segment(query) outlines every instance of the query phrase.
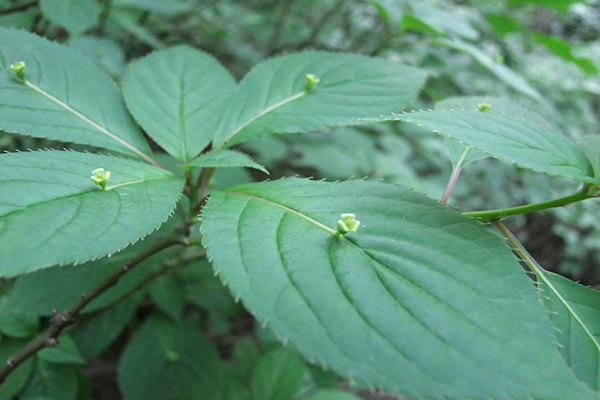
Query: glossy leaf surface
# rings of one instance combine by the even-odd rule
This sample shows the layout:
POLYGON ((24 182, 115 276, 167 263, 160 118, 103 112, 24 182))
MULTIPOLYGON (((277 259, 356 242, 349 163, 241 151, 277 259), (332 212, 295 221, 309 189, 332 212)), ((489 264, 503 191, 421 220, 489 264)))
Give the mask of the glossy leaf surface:
POLYGON ((214 143, 216 147, 229 146, 273 133, 300 133, 335 125, 353 125, 360 124, 359 118, 379 115, 404 109, 414 99, 424 83, 426 72, 380 59, 351 54, 341 54, 313 51, 308 51, 273 58, 259 64, 247 74, 240 84, 215 136, 214 143), (305 90, 309 73, 321 80, 309 89, 305 90))
POLYGON ((170 154, 184 162, 190 161, 209 144, 224 112, 231 94, 235 90, 237 83, 228 71, 211 56, 205 53, 186 46, 179 46, 165 50, 157 51, 132 64, 128 69, 122 85, 127 104, 135 118, 149 135, 170 154))
POLYGON ((39 152, 5 154, 0 156, 0 248, 2 256, 0 275, 8 277, 61 263, 77 263, 105 256, 121 249, 158 228, 171 214, 181 193, 183 178, 173 176, 170 172, 142 163, 114 157, 72 152, 47 151, 39 152), (113 173, 104 191, 90 179, 93 170, 101 167, 113 173))
POLYGON ((597 399, 573 375, 564 363, 556 347, 551 325, 537 298, 535 289, 506 245, 482 225, 422 195, 400 187, 375 182, 353 181, 330 183, 291 178, 279 181, 239 185, 213 192, 203 211, 203 226, 205 245, 221 278, 257 318, 268 324, 284 339, 291 341, 311 361, 329 366, 347 378, 415 398, 530 399, 569 400, 575 392, 582 399, 597 399), (334 230, 341 213, 354 213, 361 224, 357 231, 338 238, 334 230))
POLYGON ((431 130, 443 136, 450 137, 507 162, 512 162, 523 168, 527 168, 550 175, 558 176, 588 183, 595 183, 593 167, 583 152, 572 142, 558 133, 534 123, 507 115, 476 111, 434 111, 430 112, 416 112, 382 117, 379 121, 403 121, 412 123, 431 130))
POLYGON ((150 160, 150 149, 147 142, 129 114, 119 91, 115 84, 85 57, 74 50, 26 32, 0 28, 0 129, 9 132, 67 142, 87 144, 150 160), (9 66, 18 61, 25 62, 25 83, 21 82, 9 66))

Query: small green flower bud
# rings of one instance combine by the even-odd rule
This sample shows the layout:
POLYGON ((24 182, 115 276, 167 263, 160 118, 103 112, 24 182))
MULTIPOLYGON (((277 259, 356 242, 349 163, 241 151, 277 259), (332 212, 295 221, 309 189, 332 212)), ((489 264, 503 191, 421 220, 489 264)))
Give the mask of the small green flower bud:
POLYGON ((306 76, 306 80, 304 88, 305 92, 309 92, 312 88, 320 82, 320 80, 316 75, 312 74, 307 74, 306 76))
POLYGON ((483 103, 478 103, 476 106, 479 111, 484 112, 490 111, 492 107, 492 105, 486 102, 481 102, 483 103))
POLYGON ((21 61, 17 62, 14 62, 16 63, 10 65, 10 69, 15 72, 18 78, 23 82, 25 81, 25 70, 24 72, 25 66, 25 62, 21 61))
POLYGON ((92 171, 91 181, 92 180, 95 184, 99 185, 102 190, 105 190, 106 186, 106 184, 110 178, 111 176, 111 172, 109 171, 105 171, 104 168, 99 168, 92 171))
POLYGON ((350 231, 355 232, 360 225, 360 221, 355 219, 355 214, 351 213, 345 213, 341 215, 341 219, 337 223, 337 230, 340 234, 344 235, 350 231))

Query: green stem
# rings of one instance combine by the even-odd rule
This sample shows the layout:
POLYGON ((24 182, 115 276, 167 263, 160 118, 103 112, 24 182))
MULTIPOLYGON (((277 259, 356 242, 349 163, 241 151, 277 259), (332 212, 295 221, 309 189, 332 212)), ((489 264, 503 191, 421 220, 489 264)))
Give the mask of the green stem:
POLYGON ((472 217, 482 221, 491 221, 509 216, 558 207, 562 207, 580 201, 596 197, 589 192, 589 187, 587 186, 581 190, 573 194, 563 197, 543 202, 508 208, 493 210, 469 212, 461 213, 464 215, 472 217))

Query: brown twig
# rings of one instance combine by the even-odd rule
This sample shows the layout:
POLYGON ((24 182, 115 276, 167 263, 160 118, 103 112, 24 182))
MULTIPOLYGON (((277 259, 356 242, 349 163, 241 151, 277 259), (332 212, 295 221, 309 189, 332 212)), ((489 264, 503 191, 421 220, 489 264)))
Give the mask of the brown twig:
POLYGON ((42 349, 58 345, 58 338, 63 330, 75 323, 77 318, 84 307, 108 289, 116 285, 120 278, 137 265, 151 256, 173 245, 187 245, 188 243, 186 238, 179 235, 172 235, 156 240, 153 244, 137 253, 134 257, 117 269, 90 291, 83 294, 77 302, 69 309, 63 312, 53 309, 53 315, 50 320, 50 326, 44 334, 38 336, 29 342, 23 350, 8 359, 4 365, 0 368, 0 384, 4 382, 5 378, 19 365, 42 349))

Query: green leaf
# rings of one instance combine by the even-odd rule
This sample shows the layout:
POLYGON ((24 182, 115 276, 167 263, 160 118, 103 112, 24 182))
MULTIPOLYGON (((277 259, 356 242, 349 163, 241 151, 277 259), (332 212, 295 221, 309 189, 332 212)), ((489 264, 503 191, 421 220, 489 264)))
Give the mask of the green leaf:
POLYGON ((437 30, 423 21, 409 14, 404 14, 401 20, 401 26, 403 30, 420 32, 428 34, 439 35, 443 35, 445 34, 437 30))
POLYGON ((200 329, 188 320, 176 325, 166 318, 155 315, 150 318, 127 345, 119 364, 117 373, 119 386, 127 400, 146 400, 150 399, 177 400, 183 399, 212 400, 220 398, 223 387, 224 376, 222 363, 212 342, 201 333, 200 329))
POLYGON ((451 39, 437 39, 435 43, 466 53, 472 57, 484 67, 494 74, 512 88, 538 101, 542 101, 542 97, 537 90, 530 85, 524 78, 517 74, 505 65, 497 62, 491 57, 472 45, 457 38, 451 39))
POLYGON ((210 314, 224 314, 232 318, 239 318, 242 307, 234 300, 229 291, 222 284, 219 279, 214 276, 214 272, 210 264, 205 260, 196 263, 196 268, 187 268, 181 272, 182 279, 186 282, 186 297, 192 302, 207 310, 210 314))
POLYGON ((247 155, 241 152, 232 150, 216 150, 204 154, 182 167, 189 169, 199 167, 222 168, 244 167, 257 169, 267 174, 269 174, 265 167, 255 162, 247 155))
POLYGON ((316 385, 322 388, 329 389, 333 389, 339 387, 339 380, 337 376, 334 372, 330 370, 326 370, 318 366, 314 365, 308 365, 312 378, 312 379, 316 385))
POLYGON ((162 49, 166 47, 166 45, 154 35, 152 31, 145 26, 139 23, 139 12, 128 12, 122 9, 111 13, 110 14, 108 20, 115 23, 117 25, 122 29, 133 36, 141 42, 155 49, 162 49))
POLYGON ((414 17, 438 32, 442 32, 452 37, 457 36, 473 41, 479 39, 479 32, 473 28, 467 19, 459 12, 454 9, 445 9, 439 5, 433 6, 423 2, 416 2, 413 7, 414 9, 414 17))
POLYGON ((361 398, 351 393, 344 391, 336 389, 325 389, 327 390, 322 390, 318 392, 314 395, 308 398, 308 400, 361 400, 361 398))
POLYGON ((77 346, 73 340, 69 335, 62 335, 59 339, 59 344, 54 347, 42 349, 38 354, 39 358, 49 363, 66 364, 85 364, 86 360, 81 355, 78 350, 77 346))
POLYGON ((145 164, 129 160, 106 156, 73 152, 45 151, 39 152, 4 154, 0 156, 0 252, 2 256, 1 276, 10 277, 57 264, 78 263, 114 253, 159 227, 171 214, 180 195, 183 185, 183 178, 173 176, 170 172, 145 164), (113 173, 104 191, 90 179, 92 171, 101 167, 113 173))
POLYGON ((32 377, 19 398, 21 400, 53 400, 57 399, 64 400, 75 400, 78 392, 78 367, 71 364, 57 364, 47 362, 36 356, 35 361, 35 366, 32 377))
POLYGON ((11 309, 11 310, 5 313, 0 313, 0 332, 8 336, 18 338, 29 338, 34 336, 38 333, 39 319, 35 313, 29 312, 20 312, 11 309))
POLYGON ((282 338, 294 343, 309 361, 329 366, 346 378, 415 398, 524 399, 569 400, 575 392, 581 400, 598 398, 576 380, 558 352, 550 323, 538 301, 535 289, 507 246, 484 226, 425 196, 397 186, 365 181, 330 183, 291 178, 272 182, 238 185, 212 193, 203 211, 203 226, 205 245, 221 278, 259 320, 270 325, 282 338), (338 237, 334 229, 341 213, 354 213, 361 224, 357 231, 338 237))
POLYGON ((183 162, 187 162, 195 157, 210 143, 231 95, 238 85, 229 72, 210 55, 186 46, 179 46, 165 50, 157 51, 133 63, 129 68, 124 78, 123 89, 127 105, 138 122, 151 137, 169 153, 183 162))
POLYGON ((75 36, 79 35, 95 25, 97 22, 100 11, 98 3, 94 0, 40 0, 40 8, 44 16, 53 22, 65 28, 71 35, 75 36))
POLYGON ((102 73, 84 56, 69 48, 25 32, 0 28, 0 129, 9 132, 67 142, 86 144, 107 149, 142 158, 152 163, 149 145, 129 114, 118 88, 106 75, 102 73), (9 68, 11 64, 19 61, 25 62, 25 83, 21 82, 9 68))
POLYGON ((297 133, 320 129, 332 125, 355 125, 360 123, 358 118, 371 115, 376 116, 390 111, 403 109, 414 99, 424 83, 426 72, 380 59, 353 54, 340 54, 317 51, 308 51, 273 58, 258 64, 241 82, 215 136, 214 143, 217 148, 230 146, 273 133, 297 133), (306 91, 307 78, 311 74, 321 80, 306 91))
POLYGON ((272 400, 291 399, 300 389, 307 372, 302 359, 295 350, 289 347, 277 347, 269 351, 257 360, 252 372, 251 385, 255 400, 272 400))
POLYGON ((588 135, 581 138, 578 143, 578 147, 584 152, 594 169, 594 175, 600 182, 600 135, 596 134, 597 135, 588 135))
POLYGON ((224 391, 223 392, 222 399, 233 400, 253 400, 249 390, 243 381, 231 377, 227 377, 225 381, 224 391))
POLYGON ((174 274, 169 274, 160 277, 152 282, 148 287, 150 295, 157 308, 164 312, 171 317, 176 320, 180 319, 183 309, 187 302, 184 283, 174 274))
POLYGON ((539 6, 561 10, 565 10, 576 0, 509 0, 508 5, 512 7, 525 5, 532 4, 539 6))
MULTIPOLYGON (((505 114, 527 120, 542 125, 550 126, 546 120, 537 114, 529 110, 524 106, 511 99, 498 97, 480 96, 469 96, 465 97, 453 97, 445 99, 436 103, 434 109, 437 111, 463 110, 461 111, 478 111, 481 107, 486 107, 492 112, 498 114, 505 114)), ((450 138, 446 138, 446 142, 448 146, 454 166, 462 159, 462 166, 467 165, 468 163, 490 156, 485 153, 475 150, 471 146, 463 160, 463 154, 468 146, 450 138)))
POLYGON ((288 161, 295 166, 314 168, 319 175, 328 179, 346 179, 350 176, 357 177, 369 176, 373 177, 376 163, 378 160, 377 143, 374 137, 365 132, 348 126, 347 128, 338 128, 328 134, 310 133, 291 138, 294 151, 299 154, 288 161))
POLYGON ((495 114, 490 112, 470 111, 432 111, 430 112, 416 112, 382 117, 379 121, 402 121, 409 122, 433 131, 443 136, 453 138, 506 162, 512 162, 521 167, 530 169, 550 175, 558 176, 587 183, 594 183, 593 167, 585 155, 575 144, 559 134, 547 128, 528 121, 502 114, 495 114))
POLYGON ((259 350, 251 339, 245 338, 236 343, 232 350, 232 359, 235 366, 235 371, 240 374, 241 377, 246 377, 250 372, 257 359, 259 358, 259 350))
MULTIPOLYGON (((10 400, 24 388, 31 375, 34 365, 34 359, 30 358, 16 368, 6 379, 0 386, 0 400, 10 400)), ((0 337, 0 360, 4 362, 22 350, 27 344, 29 340, 18 340, 5 337, 0 337)))
POLYGON ((84 323, 78 325, 69 333, 78 346, 79 352, 86 360, 90 361, 98 356, 111 345, 123 330, 134 314, 138 305, 143 297, 143 291, 114 306, 95 315, 90 318, 83 319, 84 323))
POLYGON ((506 15, 500 14, 486 14, 485 18, 492 28, 497 36, 504 36, 508 34, 521 31, 522 28, 517 20, 506 15))
POLYGON ((560 350, 565 360, 580 380, 586 383, 596 391, 600 391, 600 292, 586 287, 556 274, 539 269, 538 274, 538 283, 544 297, 548 299, 544 304, 552 311, 550 315, 553 323, 557 329, 557 335, 560 345, 560 350))
POLYGON ((176 14, 188 11, 195 5, 188 0, 172 0, 168 1, 160 0, 114 0, 113 7, 135 8, 147 11, 168 14, 176 14))
POLYGON ((546 35, 534 32, 532 35, 534 39, 543 45, 554 54, 566 61, 574 63, 580 67, 584 71, 591 74, 597 74, 599 71, 590 59, 573 56, 569 45, 558 37, 546 35))
POLYGON ((116 78, 120 78, 125 69, 124 51, 116 41, 101 37, 87 36, 79 36, 68 41, 69 47, 80 52, 93 62, 99 68, 103 70, 112 77, 116 78))

